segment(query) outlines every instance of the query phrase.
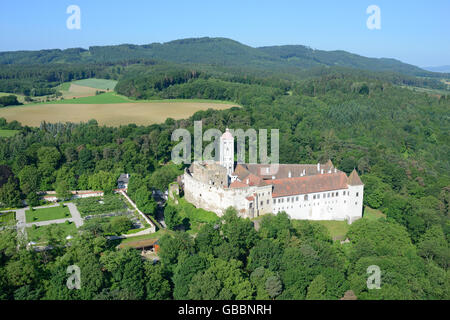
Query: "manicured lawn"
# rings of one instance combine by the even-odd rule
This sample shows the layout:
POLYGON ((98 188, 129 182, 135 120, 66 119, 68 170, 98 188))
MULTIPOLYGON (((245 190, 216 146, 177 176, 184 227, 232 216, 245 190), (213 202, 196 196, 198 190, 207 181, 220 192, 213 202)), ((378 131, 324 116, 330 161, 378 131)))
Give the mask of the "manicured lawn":
POLYGON ((15 213, 13 212, 9 212, 5 213, 0 213, 0 226, 12 224, 16 223, 15 222, 15 213))
POLYGON ((386 218, 386 215, 384 214, 379 210, 373 209, 367 206, 365 206, 364 209, 363 217, 364 219, 373 220, 377 220, 381 218, 386 218))
POLYGON ((42 226, 34 228, 31 227, 26 229, 28 236, 28 240, 37 243, 43 243, 47 242, 51 238, 57 239, 63 242, 68 235, 75 236, 77 233, 77 229, 74 223, 70 222, 71 223, 54 224, 46 226, 42 226))
POLYGON ((35 211, 27 210, 26 213, 26 222, 28 223, 44 221, 55 220, 59 219, 70 218, 71 217, 69 209, 66 207, 63 208, 60 206, 56 207, 55 207, 40 209, 36 209, 35 211))
POLYGON ((16 130, 12 130, 0 129, 0 137, 11 137, 15 135, 20 131, 16 130))

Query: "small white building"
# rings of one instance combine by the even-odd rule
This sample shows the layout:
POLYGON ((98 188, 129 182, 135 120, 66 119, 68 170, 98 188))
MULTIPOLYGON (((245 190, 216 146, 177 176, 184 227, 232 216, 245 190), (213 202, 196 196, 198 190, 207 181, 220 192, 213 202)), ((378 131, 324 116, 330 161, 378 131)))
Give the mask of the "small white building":
POLYGON ((126 173, 122 173, 124 174, 121 174, 117 181, 118 190, 119 189, 124 190, 127 190, 129 181, 130 175, 126 173))

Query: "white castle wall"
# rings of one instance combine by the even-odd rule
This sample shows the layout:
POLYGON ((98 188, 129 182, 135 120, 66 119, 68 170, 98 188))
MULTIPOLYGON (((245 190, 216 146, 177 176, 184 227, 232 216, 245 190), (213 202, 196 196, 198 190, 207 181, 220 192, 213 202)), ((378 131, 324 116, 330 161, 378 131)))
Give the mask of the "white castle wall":
POLYGON ((186 173, 184 174, 185 196, 186 200, 196 206, 196 207, 215 212, 217 215, 222 216, 227 208, 231 206, 237 209, 241 216, 247 216, 248 202, 245 197, 254 192, 256 188, 251 187, 245 188, 226 189, 216 186, 206 184, 194 179, 190 174, 186 173))
POLYGON ((362 217, 362 208, 363 186, 349 186, 348 189, 335 190, 331 191, 315 193, 311 193, 307 195, 307 201, 304 195, 297 195, 286 197, 278 197, 273 199, 272 212, 275 214, 284 210, 292 219, 307 220, 345 220, 350 223, 362 217))

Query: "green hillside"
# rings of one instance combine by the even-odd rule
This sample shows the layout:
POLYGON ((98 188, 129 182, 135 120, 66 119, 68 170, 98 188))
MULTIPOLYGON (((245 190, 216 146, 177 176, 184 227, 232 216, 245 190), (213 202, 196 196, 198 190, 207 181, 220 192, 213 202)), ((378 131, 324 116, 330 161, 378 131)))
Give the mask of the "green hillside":
POLYGON ((268 70, 280 72, 295 72, 292 67, 303 69, 322 66, 338 66, 375 71, 385 71, 396 72, 408 75, 434 77, 440 77, 440 74, 426 71, 414 66, 392 59, 382 59, 368 58, 343 51, 330 51, 314 50, 301 45, 254 48, 226 38, 204 38, 183 39, 164 43, 154 43, 146 45, 137 45, 127 44, 112 46, 95 46, 88 49, 76 48, 64 50, 19 51, 15 52, 0 52, 0 65, 11 64, 84 63, 95 63, 116 62, 128 59, 152 59, 163 60, 178 63, 205 64, 213 64, 219 66, 243 66, 260 70, 268 70))

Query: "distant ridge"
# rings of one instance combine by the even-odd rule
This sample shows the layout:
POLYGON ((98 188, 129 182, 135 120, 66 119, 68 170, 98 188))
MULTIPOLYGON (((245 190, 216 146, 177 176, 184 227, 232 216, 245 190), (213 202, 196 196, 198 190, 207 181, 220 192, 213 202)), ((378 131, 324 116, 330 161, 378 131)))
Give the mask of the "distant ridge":
POLYGON ((444 65, 446 66, 441 66, 427 67, 423 67, 423 69, 428 71, 435 72, 446 73, 450 73, 450 65, 444 65))
POLYGON ((223 38, 192 38, 176 40, 164 43, 155 43, 144 45, 125 44, 112 46, 93 46, 88 49, 74 48, 63 50, 58 49, 33 51, 0 52, 0 65, 17 64, 81 63, 107 63, 130 59, 156 59, 175 63, 192 64, 204 64, 218 66, 251 68, 257 70, 284 72, 292 70, 303 70, 318 67, 344 67, 372 71, 401 73, 405 75, 429 77, 439 77, 440 75, 394 59, 382 58, 369 58, 347 52, 342 50, 332 51, 315 50, 301 45, 269 46, 256 48, 245 45, 234 40, 223 38))

